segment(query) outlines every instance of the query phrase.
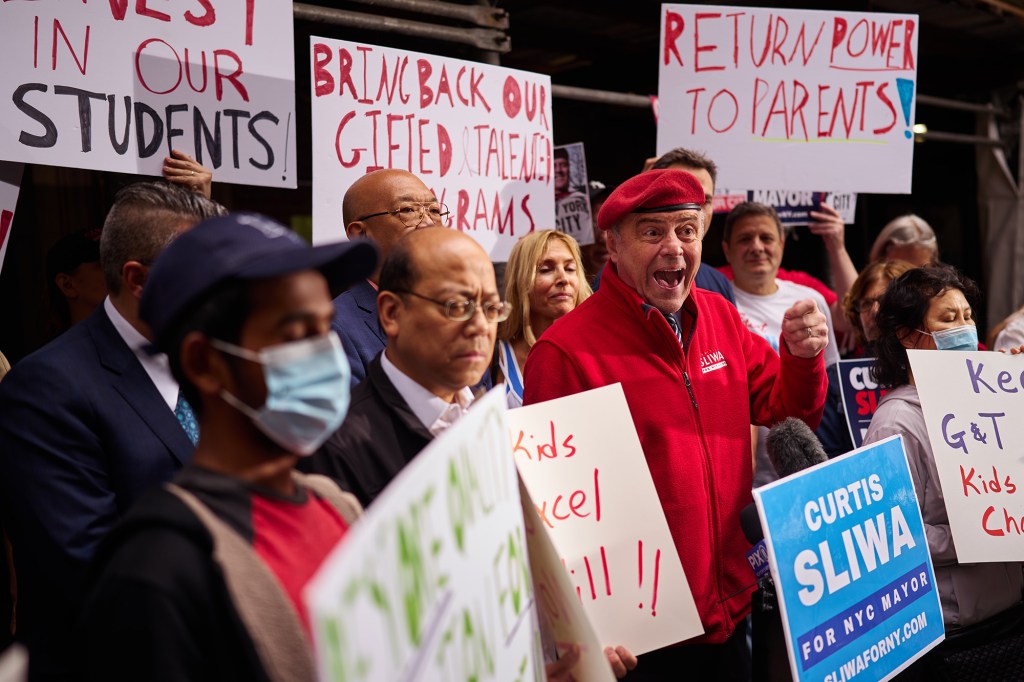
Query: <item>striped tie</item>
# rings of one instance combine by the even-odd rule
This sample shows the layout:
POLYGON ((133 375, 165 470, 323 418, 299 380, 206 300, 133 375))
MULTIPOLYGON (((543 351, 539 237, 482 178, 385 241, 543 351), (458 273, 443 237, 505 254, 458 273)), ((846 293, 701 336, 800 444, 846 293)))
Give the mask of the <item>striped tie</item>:
POLYGON ((192 409, 181 391, 179 391, 177 402, 174 412, 180 424, 193 445, 197 443, 199 436, 199 427, 192 409))
POLYGON ((680 324, 675 316, 676 315, 663 313, 664 316, 681 346, 682 346, 682 337, 680 324))

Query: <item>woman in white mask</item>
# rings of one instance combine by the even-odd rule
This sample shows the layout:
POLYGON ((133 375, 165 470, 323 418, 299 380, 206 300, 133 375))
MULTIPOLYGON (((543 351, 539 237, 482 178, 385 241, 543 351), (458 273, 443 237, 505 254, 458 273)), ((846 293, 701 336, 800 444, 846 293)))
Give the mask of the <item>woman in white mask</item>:
MULTIPOLYGON (((880 402, 864 441, 867 445, 898 434, 902 436, 924 522, 947 634, 981 623, 1021 602, 1022 568, 1020 563, 959 564, 915 380, 907 356, 907 349, 978 351, 978 338, 972 307, 979 294, 977 286, 951 266, 930 265, 908 271, 890 283, 881 300, 875 321, 878 328, 875 380, 889 391, 880 402)), ((940 665, 944 651, 941 647, 926 657, 921 666, 940 665)))

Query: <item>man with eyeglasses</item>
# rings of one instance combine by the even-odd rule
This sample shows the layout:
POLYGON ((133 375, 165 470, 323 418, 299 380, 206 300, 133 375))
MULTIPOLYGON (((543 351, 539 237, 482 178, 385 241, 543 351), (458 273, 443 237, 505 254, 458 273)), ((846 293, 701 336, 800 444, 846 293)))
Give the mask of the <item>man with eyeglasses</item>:
POLYGON ((490 365, 498 323, 508 317, 511 307, 499 298, 493 267, 486 252, 471 238, 454 230, 423 230, 410 233, 393 245, 382 267, 376 303, 387 342, 386 350, 369 363, 366 379, 353 391, 351 407, 343 425, 301 468, 332 477, 342 489, 353 492, 364 506, 369 505, 407 463, 441 432, 455 422, 471 405, 474 396, 470 388, 478 383, 490 365))
MULTIPOLYGON (((383 169, 365 175, 352 184, 343 198, 343 217, 346 233, 350 240, 365 238, 371 240, 378 246, 383 260, 398 240, 407 233, 421 228, 449 225, 449 211, 416 175, 400 169, 383 169)), ((351 380, 353 387, 365 378, 369 364, 385 347, 387 339, 378 321, 376 306, 379 269, 367 279, 358 283, 334 300, 335 316, 331 327, 340 335, 352 372, 351 380)))

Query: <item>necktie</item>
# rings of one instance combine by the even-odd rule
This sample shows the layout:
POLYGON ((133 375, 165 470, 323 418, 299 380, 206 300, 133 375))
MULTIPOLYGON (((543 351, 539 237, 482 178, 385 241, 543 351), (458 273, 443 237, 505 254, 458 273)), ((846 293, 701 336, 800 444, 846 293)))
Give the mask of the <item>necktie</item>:
POLYGON ((682 337, 681 328, 679 322, 673 314, 669 314, 663 313, 664 316, 681 346, 682 346, 682 337))
POLYGON ((193 445, 197 443, 199 435, 199 427, 193 411, 191 407, 180 390, 179 391, 177 402, 174 412, 180 424, 193 445))

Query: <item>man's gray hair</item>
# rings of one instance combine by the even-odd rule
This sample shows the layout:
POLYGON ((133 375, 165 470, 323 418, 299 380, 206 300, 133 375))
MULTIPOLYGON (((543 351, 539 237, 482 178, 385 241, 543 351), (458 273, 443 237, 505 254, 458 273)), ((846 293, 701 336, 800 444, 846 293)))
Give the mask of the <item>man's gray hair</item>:
POLYGON ((226 214, 225 207, 199 194, 162 181, 134 183, 119 190, 106 217, 100 243, 100 260, 108 290, 113 294, 119 293, 122 287, 122 271, 125 263, 135 260, 150 265, 162 251, 178 234, 184 226, 190 226, 205 219, 226 214))

